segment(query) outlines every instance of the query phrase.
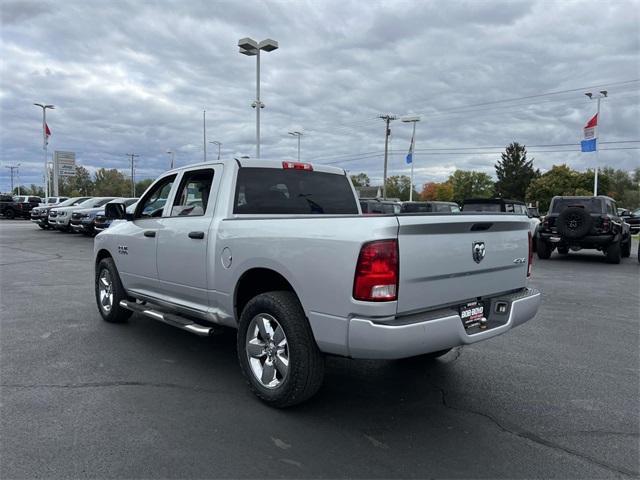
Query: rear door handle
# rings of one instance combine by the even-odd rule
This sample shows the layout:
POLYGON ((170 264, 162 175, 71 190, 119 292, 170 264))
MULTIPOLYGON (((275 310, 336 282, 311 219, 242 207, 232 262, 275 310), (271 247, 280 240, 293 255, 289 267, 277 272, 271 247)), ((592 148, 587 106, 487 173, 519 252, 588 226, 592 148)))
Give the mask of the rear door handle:
POLYGON ((189 239, 190 238, 195 239, 203 239, 204 237, 204 232, 200 231, 193 231, 188 234, 189 239))
POLYGON ((156 232, 154 231, 146 230, 148 231, 144 231, 144 236, 147 237, 154 237, 156 236, 156 232))

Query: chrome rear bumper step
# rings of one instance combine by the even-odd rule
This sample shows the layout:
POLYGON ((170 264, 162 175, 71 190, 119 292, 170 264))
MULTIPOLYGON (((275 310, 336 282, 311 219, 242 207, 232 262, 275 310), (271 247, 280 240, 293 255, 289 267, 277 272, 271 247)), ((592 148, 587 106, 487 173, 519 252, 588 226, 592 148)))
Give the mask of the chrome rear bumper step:
POLYGON ((206 326, 196 323, 189 319, 173 314, 154 310, 143 304, 121 300, 119 303, 120 306, 134 312, 142 314, 148 317, 162 322, 200 336, 210 336, 218 332, 218 328, 206 326))

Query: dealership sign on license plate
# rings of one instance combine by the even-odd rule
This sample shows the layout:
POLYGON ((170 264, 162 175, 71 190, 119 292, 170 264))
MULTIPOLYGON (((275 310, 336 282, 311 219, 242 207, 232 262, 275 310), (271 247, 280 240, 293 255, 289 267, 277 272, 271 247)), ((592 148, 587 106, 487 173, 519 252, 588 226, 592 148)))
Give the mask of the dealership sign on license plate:
POLYGON ((480 325, 481 321, 484 316, 484 308, 482 304, 478 302, 471 302, 460 307, 460 316, 464 325, 465 329, 480 325))

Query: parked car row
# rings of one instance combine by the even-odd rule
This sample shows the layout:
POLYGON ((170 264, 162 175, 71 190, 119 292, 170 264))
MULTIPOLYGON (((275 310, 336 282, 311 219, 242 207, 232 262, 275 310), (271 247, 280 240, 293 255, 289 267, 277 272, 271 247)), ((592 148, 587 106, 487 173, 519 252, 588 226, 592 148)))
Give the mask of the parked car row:
POLYGON ((92 236, 108 227, 110 223, 106 221, 104 214, 104 206, 110 202, 115 202, 130 206, 135 204, 138 198, 104 197, 73 197, 56 204, 39 206, 31 209, 30 214, 31 221, 43 229, 55 229, 66 232, 77 232, 92 236))

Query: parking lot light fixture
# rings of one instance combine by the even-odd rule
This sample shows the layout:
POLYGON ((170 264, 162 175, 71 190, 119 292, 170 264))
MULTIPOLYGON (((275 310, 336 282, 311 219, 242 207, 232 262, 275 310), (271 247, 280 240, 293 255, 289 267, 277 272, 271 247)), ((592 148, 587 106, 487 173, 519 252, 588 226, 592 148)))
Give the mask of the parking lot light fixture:
POLYGON ((214 144, 218 146, 218 154, 217 159, 220 160, 221 156, 221 147, 222 143, 218 141, 211 141, 208 143, 214 144))
POLYGON ((294 137, 297 137, 297 157, 299 163, 300 161, 301 156, 300 151, 301 138, 303 135, 303 133, 299 131, 289 131, 288 134, 294 137))
POLYGON ((260 159, 260 111, 265 105, 260 101, 260 51, 270 52, 279 48, 278 42, 268 38, 259 42, 246 36, 238 41, 239 53, 249 56, 256 56, 256 98, 252 105, 252 106, 256 111, 256 158, 260 159))

